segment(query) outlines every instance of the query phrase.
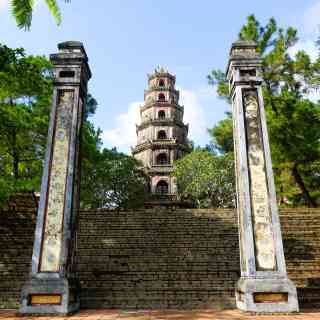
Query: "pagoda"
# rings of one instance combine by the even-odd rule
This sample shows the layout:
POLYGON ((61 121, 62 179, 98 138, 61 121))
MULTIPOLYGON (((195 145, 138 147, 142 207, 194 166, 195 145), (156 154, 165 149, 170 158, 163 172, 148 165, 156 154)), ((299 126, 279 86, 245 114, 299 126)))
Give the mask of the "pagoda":
POLYGON ((140 108, 141 124, 136 126, 137 140, 137 146, 131 150, 134 157, 142 162, 147 174, 150 178, 150 192, 155 198, 172 200, 176 198, 177 186, 175 177, 171 176, 173 169, 173 161, 180 158, 192 150, 187 138, 188 132, 188 125, 183 123, 184 107, 179 104, 179 91, 175 89, 175 85, 176 77, 162 67, 158 67, 152 74, 148 74, 148 88, 144 92, 144 103, 140 108))

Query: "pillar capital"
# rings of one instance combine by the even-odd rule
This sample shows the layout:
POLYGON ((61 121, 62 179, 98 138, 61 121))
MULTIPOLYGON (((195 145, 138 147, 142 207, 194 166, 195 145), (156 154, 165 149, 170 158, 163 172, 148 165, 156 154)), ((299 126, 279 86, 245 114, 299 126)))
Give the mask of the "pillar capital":
POLYGON ((90 68, 88 64, 88 58, 86 52, 82 43, 75 41, 66 41, 58 44, 59 52, 54 54, 50 54, 50 60, 53 65, 53 69, 54 83, 57 86, 75 86, 80 85, 81 93, 86 94, 86 85, 91 77, 91 72, 90 68))
POLYGON ((262 59, 260 54, 256 43, 252 41, 240 41, 240 40, 233 43, 231 47, 229 55, 229 59, 226 72, 227 78, 229 82, 230 88, 230 94, 232 95, 236 85, 240 82, 250 84, 256 84, 260 85, 262 82, 262 59))

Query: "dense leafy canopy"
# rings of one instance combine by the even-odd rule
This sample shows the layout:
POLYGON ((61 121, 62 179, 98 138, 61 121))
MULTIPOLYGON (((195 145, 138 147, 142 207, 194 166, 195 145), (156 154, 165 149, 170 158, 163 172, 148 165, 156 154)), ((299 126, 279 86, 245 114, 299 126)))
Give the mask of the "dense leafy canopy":
POLYGON ((194 206, 199 207, 233 207, 235 198, 234 173, 234 163, 232 154, 227 154, 218 156, 205 150, 197 149, 174 163, 174 170, 173 174, 177 179, 178 189, 178 193, 181 199, 186 199, 193 202, 194 206))
MULTIPOLYGON (((308 95, 319 88, 320 58, 313 62, 305 51, 300 51, 293 57, 289 54, 289 50, 298 40, 297 31, 290 27, 285 30, 278 27, 276 22, 272 17, 266 26, 262 26, 252 14, 239 32, 239 39, 256 41, 263 60, 263 91, 267 116, 269 136, 271 147, 273 164, 276 180, 276 185, 280 202, 289 205, 298 205, 305 204, 309 206, 317 206, 317 198, 319 202, 320 172, 319 167, 320 151, 320 103, 311 100, 308 95)), ((209 130, 217 149, 228 152, 232 144, 230 140, 232 136, 232 121, 230 115, 228 117, 209 130)), ((225 74, 218 70, 213 70, 208 77, 209 83, 217 86, 217 93, 222 98, 229 101, 228 89, 225 74)))
POLYGON ((25 56, 23 49, 17 49, 13 50, 1 44, 0 49, 0 156, 0 199, 7 197, 9 193, 15 190, 25 189, 29 190, 40 184, 42 161, 44 155, 47 132, 50 97, 52 89, 52 84, 50 72, 50 63, 43 57, 25 56))
MULTIPOLYGON (((23 49, 12 49, 0 44, 0 203, 4 202, 12 194, 22 191, 40 191, 41 176, 47 136, 52 90, 52 82, 51 63, 44 57, 26 56, 23 49)), ((113 150, 101 149, 101 129, 95 129, 92 123, 88 120, 97 108, 97 101, 89 94, 87 98, 82 133, 82 204, 87 207, 102 206, 107 207, 128 206, 137 206, 144 195, 145 177, 139 168, 139 164, 132 158, 113 150)))
POLYGON ((143 206, 146 194, 146 187, 148 182, 148 178, 140 167, 138 161, 132 157, 118 152, 114 149, 111 150, 105 149, 96 154, 94 162, 87 161, 83 164, 84 168, 84 173, 90 173, 83 176, 81 187, 81 197, 82 207, 89 208, 121 208, 125 209, 143 206))

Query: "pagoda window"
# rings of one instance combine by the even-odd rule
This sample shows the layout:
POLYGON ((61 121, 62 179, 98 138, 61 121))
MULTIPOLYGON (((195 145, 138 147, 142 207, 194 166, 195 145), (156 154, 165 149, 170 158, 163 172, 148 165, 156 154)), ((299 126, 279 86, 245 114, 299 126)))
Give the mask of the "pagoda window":
POLYGON ((158 96, 158 100, 161 101, 165 101, 165 95, 162 93, 161 92, 158 96))
POLYGON ((168 164, 168 157, 166 153, 161 153, 157 156, 156 161, 156 163, 159 165, 163 165, 168 164))
POLYGON ((165 85, 165 83, 163 79, 160 79, 159 82, 159 87, 164 87, 165 85))
POLYGON ((164 110, 160 110, 158 113, 158 118, 161 119, 165 119, 166 118, 165 111, 164 110))
POLYGON ((166 181, 162 180, 158 182, 156 186, 156 193, 159 194, 168 194, 168 183, 166 181))
POLYGON ((166 132, 164 130, 160 130, 157 135, 157 138, 160 139, 166 139, 167 137, 166 132))

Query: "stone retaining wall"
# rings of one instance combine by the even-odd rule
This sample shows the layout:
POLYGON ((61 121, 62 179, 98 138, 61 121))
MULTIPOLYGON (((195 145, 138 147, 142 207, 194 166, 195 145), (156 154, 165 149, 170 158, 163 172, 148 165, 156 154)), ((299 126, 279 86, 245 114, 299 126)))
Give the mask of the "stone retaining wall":
MULTIPOLYGON (((234 307, 234 284, 239 276, 238 238, 235 212, 231 210, 162 209, 149 209, 129 212, 101 211, 81 211, 79 215, 79 223, 77 259, 77 272, 82 285, 81 300, 81 308, 171 308, 234 307)), ((300 305, 320 307, 320 210, 301 209, 281 209, 281 218, 287 267, 289 276, 298 286, 300 305)), ((35 221, 35 209, 26 207, 0 211, 0 308, 18 308, 20 288, 27 278, 30 267, 35 221)))

